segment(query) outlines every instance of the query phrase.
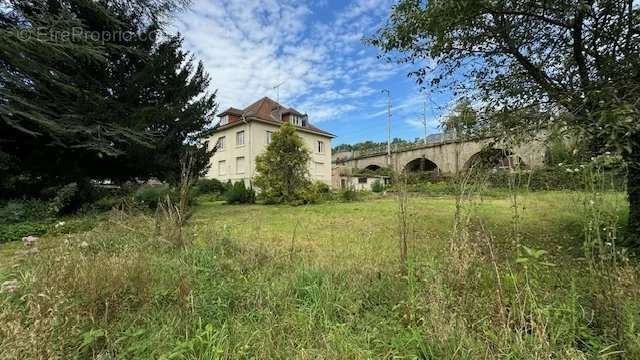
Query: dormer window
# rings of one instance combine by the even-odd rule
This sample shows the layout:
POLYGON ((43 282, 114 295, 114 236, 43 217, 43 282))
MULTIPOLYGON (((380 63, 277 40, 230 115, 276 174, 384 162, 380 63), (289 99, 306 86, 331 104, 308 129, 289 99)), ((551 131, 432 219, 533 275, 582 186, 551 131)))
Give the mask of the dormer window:
POLYGON ((229 123, 229 115, 226 115, 222 117, 220 121, 220 126, 225 125, 229 123))
POLYGON ((304 124, 303 117, 296 115, 291 115, 290 118, 291 118, 291 122, 293 125, 300 126, 304 126, 304 124))

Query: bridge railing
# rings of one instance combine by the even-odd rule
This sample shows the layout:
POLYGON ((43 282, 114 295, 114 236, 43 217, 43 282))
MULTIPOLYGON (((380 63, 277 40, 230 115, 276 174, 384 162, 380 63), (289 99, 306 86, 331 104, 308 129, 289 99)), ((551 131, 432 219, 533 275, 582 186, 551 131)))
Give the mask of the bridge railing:
MULTIPOLYGON (((402 152, 451 142, 455 140, 454 134, 438 134, 436 135, 432 135, 428 137, 426 143, 422 141, 406 144, 391 144, 391 152, 394 153, 402 152)), ((348 152, 341 152, 334 154, 333 162, 345 162, 357 158, 385 155, 387 151, 387 146, 384 144, 374 148, 363 150, 356 150, 348 152)))

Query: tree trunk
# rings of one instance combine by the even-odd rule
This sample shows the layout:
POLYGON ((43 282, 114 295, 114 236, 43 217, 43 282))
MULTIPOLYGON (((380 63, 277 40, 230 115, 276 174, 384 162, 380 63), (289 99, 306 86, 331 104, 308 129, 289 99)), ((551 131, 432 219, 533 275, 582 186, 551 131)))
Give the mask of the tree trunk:
POLYGON ((634 153, 629 157, 628 162, 627 188, 629 207, 628 229, 627 230, 628 246, 636 248, 640 248, 640 154, 637 152, 640 151, 640 146, 636 146, 634 153))

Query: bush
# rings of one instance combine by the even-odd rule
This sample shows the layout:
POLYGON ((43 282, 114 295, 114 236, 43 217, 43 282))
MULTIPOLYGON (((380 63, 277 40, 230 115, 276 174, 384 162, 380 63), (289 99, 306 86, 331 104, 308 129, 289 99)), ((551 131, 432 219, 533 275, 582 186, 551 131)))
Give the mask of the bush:
POLYGON ((378 179, 379 180, 375 180, 371 188, 372 192, 376 193, 380 193, 384 191, 384 184, 378 179))
POLYGON ((40 220, 49 218, 52 215, 48 204, 42 201, 33 199, 31 200, 15 200, 9 201, 0 207, 0 224, 8 224, 22 222, 32 220, 40 220))
POLYGON ((198 180, 195 186, 196 192, 198 194, 222 194, 228 189, 223 183, 216 179, 209 179, 203 178, 198 180))
POLYGON ((84 205, 96 199, 96 191, 90 181, 85 179, 78 182, 69 183, 63 186, 57 186, 44 189, 41 194, 44 199, 49 199, 49 206, 51 214, 66 214, 74 212, 78 210, 84 205))
POLYGON ((296 205, 317 203, 328 200, 332 199, 333 195, 329 186, 323 182, 318 181, 311 183, 305 187, 301 194, 301 199, 295 202, 291 202, 292 205, 296 205))
POLYGON ((340 199, 345 202, 349 202, 357 200, 359 197, 359 193, 355 189, 351 187, 347 187, 340 192, 340 199))
MULTIPOLYGON (((499 171, 488 174, 487 181, 490 186, 494 187, 509 188, 509 178, 514 175, 520 177, 528 182, 528 188, 533 191, 564 190, 580 190, 584 189, 586 185, 582 176, 577 175, 575 171, 571 172, 562 167, 548 167, 529 171, 520 171, 515 174, 511 174, 507 171, 499 171)), ((615 180, 613 185, 616 190, 624 191, 625 185, 624 181, 625 177, 621 174, 622 170, 612 169, 608 171, 608 178, 615 180)), ((578 165, 576 169, 581 169, 578 165)))
POLYGON ((247 188, 244 183, 244 181, 238 181, 231 186, 224 194, 225 201, 229 204, 250 204, 255 203, 255 191, 251 187, 247 188))
POLYGON ((100 198, 90 205, 95 209, 101 211, 107 211, 119 206, 125 202, 125 196, 120 196, 111 195, 109 196, 105 196, 100 198))
POLYGON ((21 222, 23 223, 7 224, 3 225, 0 229, 0 243, 12 241, 20 241, 23 237, 32 235, 36 236, 45 234, 47 231, 47 227, 42 224, 30 222, 21 222))
POLYGON ((57 214, 67 212, 73 209, 79 192, 78 189, 78 184, 74 182, 63 186, 55 190, 55 196, 51 199, 50 204, 50 208, 53 213, 57 214))
POLYGON ((151 209, 156 209, 158 205, 159 201, 163 200, 167 196, 172 196, 171 188, 166 183, 161 185, 144 185, 137 189, 134 195, 134 200, 139 203, 149 207, 151 209))

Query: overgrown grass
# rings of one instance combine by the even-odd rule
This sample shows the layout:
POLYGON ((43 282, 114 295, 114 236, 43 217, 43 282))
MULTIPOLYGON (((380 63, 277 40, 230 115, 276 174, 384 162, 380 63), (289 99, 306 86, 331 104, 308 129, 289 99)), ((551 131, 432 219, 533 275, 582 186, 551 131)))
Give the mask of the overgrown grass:
MULTIPOLYGON (((525 253, 514 250, 511 243, 513 205, 508 197, 474 197, 473 214, 463 239, 451 252, 451 240, 456 204, 452 196, 429 197, 413 196, 408 199, 407 271, 399 271, 398 226, 398 203, 391 196, 344 203, 331 202, 305 206, 228 205, 201 200, 183 233, 190 245, 178 248, 159 234, 153 217, 135 212, 114 211, 90 231, 46 236, 36 255, 15 255, 17 244, 2 244, 1 253, 13 260, 0 262, 0 282, 16 278, 20 286, 15 292, 0 294, 0 358, 174 358, 178 359, 267 358, 335 359, 372 358, 491 359, 554 358, 571 359, 640 357, 640 284, 635 260, 625 260, 611 266, 606 274, 594 275, 584 252, 584 194, 567 192, 541 192, 520 195, 519 241, 532 251, 525 253)), ((601 201, 625 203, 622 193, 602 194, 601 201)), ((623 219, 624 207, 615 209, 623 219)))

